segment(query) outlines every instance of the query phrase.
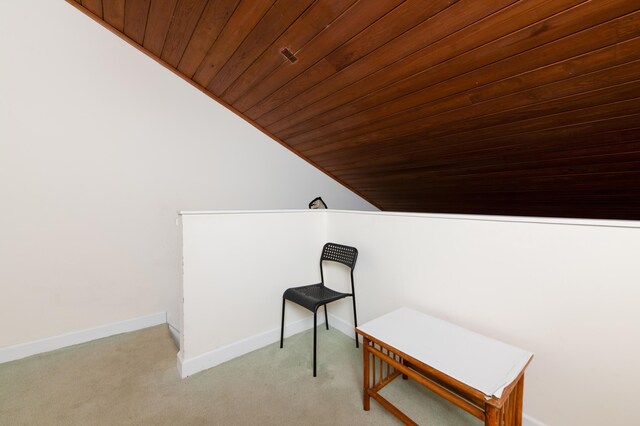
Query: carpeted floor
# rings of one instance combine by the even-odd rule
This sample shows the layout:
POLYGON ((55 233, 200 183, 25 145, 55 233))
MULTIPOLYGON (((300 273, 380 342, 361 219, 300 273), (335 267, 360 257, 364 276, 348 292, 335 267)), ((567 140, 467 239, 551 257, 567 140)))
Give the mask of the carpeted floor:
MULTIPOLYGON (((355 349, 354 341, 337 331, 320 329, 318 338, 319 350, 318 378, 313 378, 311 370, 312 332, 308 331, 287 339, 283 350, 274 344, 183 380, 179 378, 176 366, 176 350, 165 325, 116 336, 0 365, 0 425, 301 425, 397 425, 401 423, 372 400, 370 412, 363 411, 361 400, 361 351, 355 349)), ((465 426, 483 424, 476 419, 409 381, 396 380, 384 390, 384 396, 396 404, 420 424, 465 426)))

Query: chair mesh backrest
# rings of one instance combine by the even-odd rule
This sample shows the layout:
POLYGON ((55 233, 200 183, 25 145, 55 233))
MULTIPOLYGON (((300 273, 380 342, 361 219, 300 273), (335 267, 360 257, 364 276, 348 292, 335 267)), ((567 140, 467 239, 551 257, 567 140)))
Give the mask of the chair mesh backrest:
POLYGON ((321 261, 327 260, 341 263, 353 269, 355 265, 357 259, 358 253, 357 249, 353 247, 342 245, 334 243, 328 243, 324 245, 322 253, 321 261))

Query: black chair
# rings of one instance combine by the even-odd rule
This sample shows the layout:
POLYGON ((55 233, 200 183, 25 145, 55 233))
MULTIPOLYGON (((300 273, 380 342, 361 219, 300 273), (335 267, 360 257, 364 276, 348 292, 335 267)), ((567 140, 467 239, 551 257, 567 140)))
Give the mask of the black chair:
MULTIPOLYGON (((283 295, 280 349, 283 347, 284 327, 285 305, 286 300, 293 302, 313 312, 314 316, 313 371, 313 376, 316 377, 316 357, 317 335, 317 310, 324 305, 326 329, 329 329, 327 310, 326 305, 331 302, 352 296, 354 313, 354 323, 357 328, 356 304, 354 288, 353 271, 358 256, 358 252, 356 248, 333 243, 328 243, 324 245, 320 261, 321 282, 317 284, 291 288, 287 289, 283 295), (335 291, 325 286, 324 282, 323 261, 331 261, 343 264, 350 268, 351 288, 351 293, 343 293, 335 291)), ((355 333, 356 341, 356 347, 359 347, 357 333, 355 333)))

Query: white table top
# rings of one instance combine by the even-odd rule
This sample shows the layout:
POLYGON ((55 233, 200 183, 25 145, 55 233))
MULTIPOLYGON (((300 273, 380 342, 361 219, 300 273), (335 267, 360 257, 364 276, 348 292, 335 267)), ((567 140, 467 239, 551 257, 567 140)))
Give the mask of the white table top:
POLYGON ((533 353, 515 347, 408 308, 400 308, 358 327, 359 330, 376 339, 487 395, 500 398, 505 387, 514 381, 532 357, 533 353))

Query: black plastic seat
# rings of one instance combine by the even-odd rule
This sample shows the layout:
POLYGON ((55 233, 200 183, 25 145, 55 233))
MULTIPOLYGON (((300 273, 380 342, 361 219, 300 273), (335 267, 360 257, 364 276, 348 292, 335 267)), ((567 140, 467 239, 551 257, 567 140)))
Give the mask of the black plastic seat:
MULTIPOLYGON (((283 348, 285 307, 286 299, 314 312, 313 374, 316 378, 317 328, 317 312, 320 307, 324 306, 325 319, 326 329, 329 329, 327 310, 326 304, 348 297, 352 297, 354 314, 354 324, 357 328, 357 320, 355 295, 353 273, 358 255, 357 249, 353 247, 332 243, 328 243, 324 245, 320 261, 321 283, 297 287, 287 289, 283 295, 280 348, 283 348), (350 271, 351 285, 351 293, 346 293, 338 292, 325 286, 324 280, 323 263, 326 261, 338 262, 348 267, 350 271)), ((358 339, 354 329, 356 340, 356 347, 359 347, 358 339)))

